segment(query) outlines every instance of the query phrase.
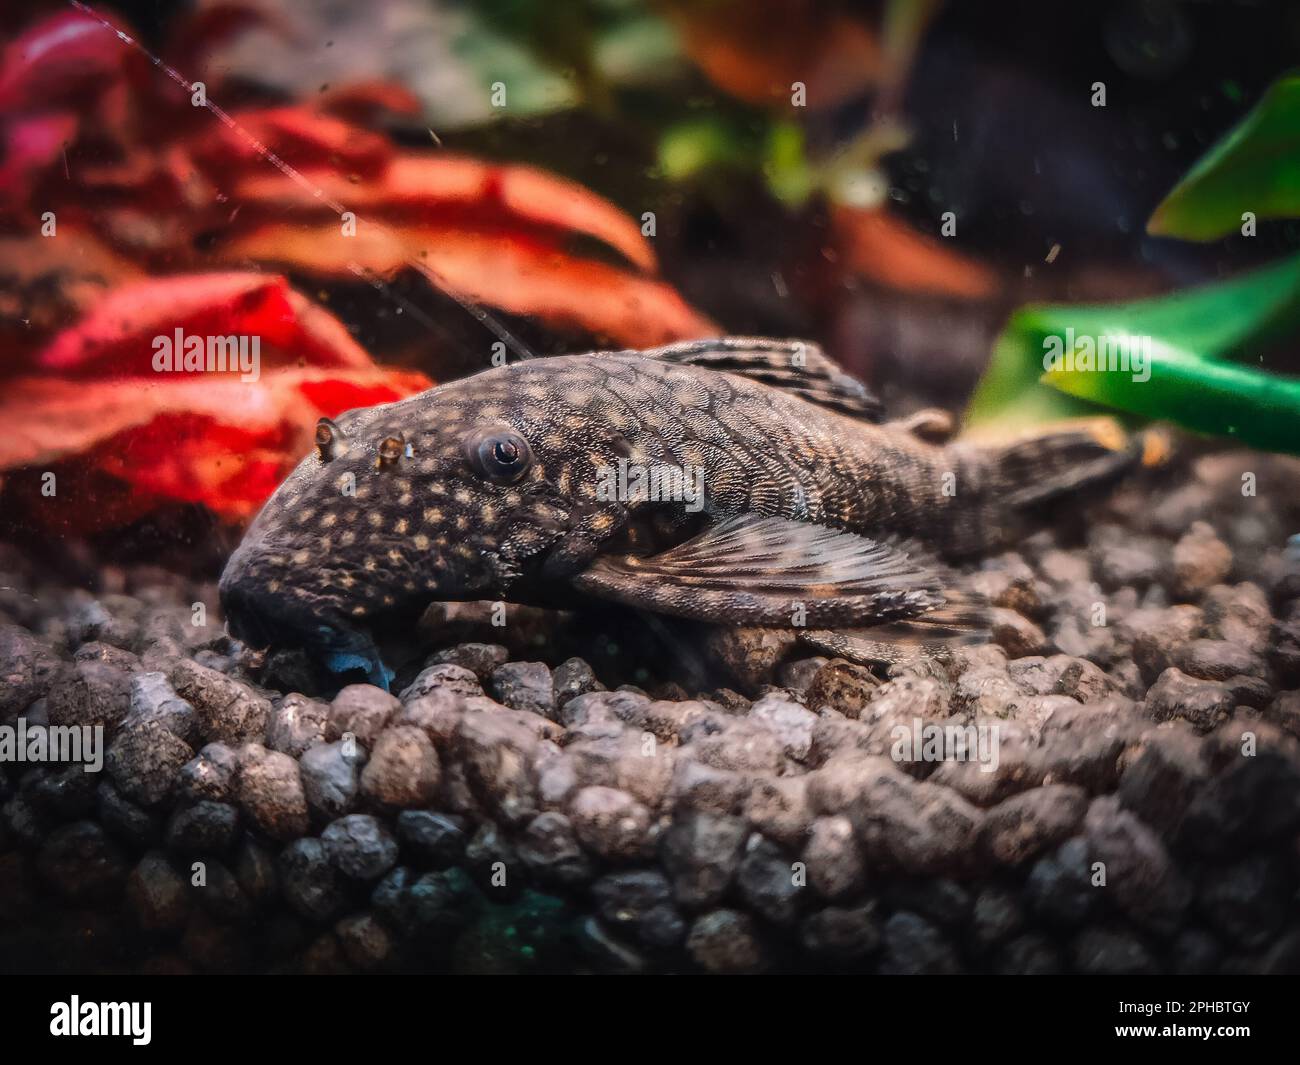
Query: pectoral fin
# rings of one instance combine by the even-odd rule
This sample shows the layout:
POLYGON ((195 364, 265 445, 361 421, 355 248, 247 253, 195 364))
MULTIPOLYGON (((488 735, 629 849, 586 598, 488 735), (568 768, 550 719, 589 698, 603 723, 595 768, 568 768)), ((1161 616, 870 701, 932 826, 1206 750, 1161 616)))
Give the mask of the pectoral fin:
POLYGON ((877 627, 829 630, 812 630, 799 633, 800 642, 813 649, 863 665, 890 664, 919 659, 945 659, 956 648, 986 642, 990 635, 987 606, 983 601, 953 592, 943 606, 910 619, 895 621, 877 627))
POLYGON ((915 558, 899 546, 831 528, 774 517, 751 515, 721 520, 684 543, 654 556, 603 556, 574 579, 575 586, 586 593, 642 609, 721 624, 814 628, 875 625, 911 619, 944 607, 948 582, 942 570, 915 558))

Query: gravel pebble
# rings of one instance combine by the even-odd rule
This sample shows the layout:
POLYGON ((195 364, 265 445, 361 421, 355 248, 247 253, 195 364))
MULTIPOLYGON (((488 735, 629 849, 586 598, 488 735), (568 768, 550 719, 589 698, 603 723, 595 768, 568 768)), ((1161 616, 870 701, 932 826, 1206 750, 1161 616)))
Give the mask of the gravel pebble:
POLYGON ((980 828, 980 844, 984 852, 996 863, 1013 867, 1020 866, 1072 835, 1079 826, 1087 808, 1087 795, 1078 786, 1053 784, 1030 790, 1007 799, 987 811, 980 828))
POLYGON ((367 684, 354 684, 343 688, 331 703, 326 717, 325 739, 330 742, 339 740, 350 734, 368 749, 372 747, 385 727, 396 715, 402 704, 392 695, 373 685, 367 684))
POLYGON ((49 723, 62 726, 103 727, 107 736, 115 733, 130 709, 131 674, 115 666, 99 661, 81 661, 60 672, 50 682, 46 705, 49 723))
POLYGON ((177 790, 178 798, 192 802, 207 800, 225 802, 231 798, 238 765, 238 756, 235 750, 222 743, 212 743, 203 747, 196 757, 187 762, 181 769, 177 790))
POLYGON ((297 693, 289 693, 276 703, 271 711, 268 723, 266 745, 270 749, 298 758, 312 747, 325 741, 330 705, 297 693))
POLYGON ((249 744, 239 751, 240 762, 235 789, 240 808, 262 832, 276 840, 291 840, 304 835, 308 828, 308 809, 298 764, 294 759, 280 752, 269 751, 259 745, 249 744))
POLYGON ((813 732, 817 717, 814 713, 781 693, 774 692, 766 695, 753 703, 749 711, 749 718, 759 722, 771 730, 781 744, 784 755, 802 763, 807 760, 812 748, 813 732))
POLYGON ((229 850, 235 841, 238 822, 238 811, 228 803, 203 800, 189 807, 176 810, 168 824, 166 831, 166 842, 169 850, 188 855, 220 854, 229 850))
POLYGON ((562 884, 577 885, 590 881, 594 864, 583 851, 571 820, 558 812, 548 811, 538 815, 526 827, 519 844, 519 858, 532 870, 544 879, 562 884))
POLYGON ((347 904, 347 897, 341 875, 329 858, 328 852, 321 840, 313 838, 300 838, 289 844, 281 853, 278 865, 278 873, 284 895, 291 907, 304 917, 317 922, 327 921, 337 916, 347 904))
POLYGON ((1263 656, 1225 640, 1195 639, 1179 647, 1174 655, 1174 664, 1185 673, 1193 677, 1211 680, 1225 681, 1240 675, 1262 678, 1267 677, 1267 665, 1263 656))
POLYGON ((444 664, 453 664, 469 670, 474 673, 480 684, 486 683, 496 668, 506 663, 509 658, 509 650, 500 644, 470 643, 457 645, 437 652, 425 663, 428 667, 444 664))
POLYGON ((550 669, 542 662, 510 662, 500 666, 492 672, 491 687, 493 695, 503 704, 517 710, 529 711, 549 717, 555 710, 556 700, 553 680, 550 669))
POLYGON ((867 881, 865 854, 854 833, 852 824, 846 816, 817 817, 813 822, 801 857, 806 866, 809 886, 827 900, 840 900, 858 895, 864 890, 867 881))
POLYGON ((678 946, 686 935, 686 922, 675 905, 672 886, 667 877, 656 869, 612 872, 595 881, 591 889, 601 919, 614 928, 626 927, 633 931, 642 944, 653 949, 668 950, 678 946))
POLYGON ((737 888, 748 907, 762 917, 778 925, 792 924, 799 915, 806 891, 806 870, 795 862, 776 845, 758 833, 752 833, 746 841, 743 855, 737 874, 737 888))
POLYGON ((904 873, 941 874, 961 869, 966 865, 982 816, 980 811, 950 789, 926 782, 914 782, 881 759, 876 759, 864 789, 850 806, 848 814, 869 856, 884 859, 904 873))
POLYGON ((404 849, 418 862, 440 868, 450 867, 463 857, 468 839, 464 819, 451 815, 422 810, 404 810, 397 817, 396 825, 398 836, 404 849))
POLYGON ((570 816, 578 839, 586 848, 605 860, 616 863, 630 863, 653 856, 657 837, 650 811, 626 792, 609 787, 588 787, 580 790, 574 795, 570 805, 570 816))
POLYGON ((1155 721, 1184 720, 1199 732, 1208 732, 1225 722, 1237 703, 1230 689, 1220 682, 1204 680, 1189 676, 1174 666, 1162 672, 1147 694, 1148 712, 1155 721))
POLYGON ((83 820, 59 827, 48 836, 37 857, 36 866, 46 884, 64 899, 77 904, 100 902, 116 897, 123 886, 129 869, 119 848, 95 822, 83 820))
POLYGON ((1182 597, 1191 598, 1226 579, 1233 568, 1233 555, 1231 549, 1217 537, 1212 527, 1204 522, 1196 520, 1173 548, 1173 572, 1175 593, 1182 597))
POLYGON ((369 800, 387 807, 425 806, 437 794, 440 778, 440 768, 437 754, 425 733, 414 726, 398 726, 385 730, 380 736, 360 776, 360 792, 369 800))
POLYGON ((299 759, 299 768, 305 800, 312 811, 330 820, 349 812, 356 800, 360 785, 360 766, 365 760, 362 748, 341 741, 330 744, 323 744, 310 749, 299 759))
POLYGON ((201 718, 203 738, 210 741, 217 740, 236 747, 248 743, 261 743, 265 738, 270 712, 270 702, 239 681, 190 660, 181 660, 170 673, 170 682, 178 694, 193 706, 201 718))
POLYGON ((674 894, 679 903, 688 909, 703 909, 722 900, 738 871, 747 835, 747 826, 741 818, 703 813, 689 812, 676 817, 662 838, 661 853, 664 866, 673 883, 674 894))
POLYGON ((184 741, 156 722, 145 722, 120 732, 109 747, 105 761, 105 768, 121 795, 147 807, 161 803, 175 788, 182 768, 193 756, 193 751, 184 741))
POLYGON ((349 964, 364 972, 373 972, 383 970, 394 957, 396 947, 391 934, 373 914, 365 913, 348 916, 333 926, 342 952, 349 964))
POLYGON ((33 702, 47 693, 59 672, 65 667, 49 646, 21 627, 9 624, 0 624, 0 722, 17 716, 33 702))
POLYGON ((884 939, 874 901, 850 907, 828 906, 809 915, 801 925, 800 940, 805 950, 815 959, 832 962, 857 962, 877 952, 884 939))
POLYGON ((692 924, 687 939, 686 948, 693 960, 708 973, 742 974, 758 972, 764 967, 763 951, 751 918, 743 912, 729 909, 718 909, 702 915, 692 924))
POLYGON ((931 974, 944 975, 959 972, 961 967, 955 947, 937 927, 915 913, 899 912, 892 915, 886 920, 883 933, 885 953, 883 972, 902 975, 931 974))
POLYGON ((201 723, 193 707, 177 695, 164 673, 156 672, 142 672, 131 675, 129 712, 125 724, 129 726, 146 722, 155 722, 193 747, 201 740, 201 723))
POLYGON ((484 694, 477 676, 470 670, 463 666, 452 663, 443 663, 430 666, 423 670, 408 687, 400 693, 400 699, 403 705, 436 690, 442 689, 464 696, 476 696, 484 694))
POLYGON ((398 856, 398 844, 383 823, 371 815, 352 814, 331 822, 322 832, 320 838, 330 862, 344 875, 356 880, 376 880, 396 864, 398 856))
POLYGON ((190 903, 188 882, 176 870, 166 855, 159 852, 145 854, 128 876, 125 895, 128 908, 139 927, 146 932, 158 932, 177 931, 185 926, 189 913, 190 903))
POLYGON ((583 659, 575 657, 567 660, 555 668, 552 679, 556 705, 561 707, 572 699, 592 692, 604 690, 604 686, 598 680, 591 666, 583 659))

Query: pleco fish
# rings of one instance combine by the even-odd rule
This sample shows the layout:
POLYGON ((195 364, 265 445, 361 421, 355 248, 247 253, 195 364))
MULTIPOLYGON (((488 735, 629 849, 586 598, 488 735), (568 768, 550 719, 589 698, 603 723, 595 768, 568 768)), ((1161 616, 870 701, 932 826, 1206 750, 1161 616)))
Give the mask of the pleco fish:
POLYGON ((648 611, 724 625, 790 628, 807 644, 866 662, 984 637, 985 609, 944 563, 1006 543, 1037 505, 1122 473, 1140 458, 1141 445, 1106 418, 1071 423, 991 448, 947 439, 952 425, 941 411, 883 424, 878 402, 811 343, 728 337, 654 349, 545 358, 498 367, 391 404, 353 411, 317 425, 316 446, 271 497, 226 565, 220 589, 231 633, 251 646, 303 646, 337 674, 359 669, 384 688, 392 677, 376 650, 375 626, 415 618, 433 600, 501 600, 573 608, 593 597, 648 611))

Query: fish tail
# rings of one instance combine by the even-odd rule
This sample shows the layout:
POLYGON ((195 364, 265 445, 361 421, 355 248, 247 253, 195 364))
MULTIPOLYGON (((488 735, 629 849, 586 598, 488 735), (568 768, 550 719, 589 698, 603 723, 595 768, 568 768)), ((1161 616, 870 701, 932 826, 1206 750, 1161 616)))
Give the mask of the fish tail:
POLYGON ((1108 484, 1138 467, 1159 465, 1168 457, 1168 436, 1159 428, 1130 434, 1112 417, 1093 417, 1055 423, 994 448, 992 466, 997 498, 1002 506, 1021 511, 1068 496, 1081 490, 1108 484))

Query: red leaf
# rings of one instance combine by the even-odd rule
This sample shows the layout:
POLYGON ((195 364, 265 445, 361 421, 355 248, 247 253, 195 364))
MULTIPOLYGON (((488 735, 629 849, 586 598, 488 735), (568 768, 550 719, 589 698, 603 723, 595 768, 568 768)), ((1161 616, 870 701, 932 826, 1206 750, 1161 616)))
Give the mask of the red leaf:
POLYGON ((7 208, 24 206, 30 199, 36 177, 62 155, 65 148, 75 137, 79 123, 76 115, 69 113, 55 113, 14 120, 3 132, 5 146, 4 161, 0 168, 0 204, 7 208))
POLYGON ((275 172, 273 164, 265 159, 261 150, 270 152, 298 170, 324 168, 347 175, 371 178, 378 177, 394 153, 391 143, 384 137, 335 118, 301 107, 281 107, 240 113, 234 116, 239 128, 232 129, 214 120, 188 141, 194 161, 211 175, 235 177, 252 169, 275 172))
POLYGON ((144 376, 154 374, 155 340, 160 337, 173 341, 178 330, 186 337, 256 336, 263 345, 261 369, 298 361, 317 366, 370 367, 370 357, 354 342, 341 323, 291 289, 282 276, 247 273, 191 275, 150 280, 120 287, 107 294, 81 321, 59 333, 36 359, 38 367, 68 375, 144 376))
POLYGON ((385 81, 365 81, 329 89, 317 98, 316 105, 322 112, 351 123, 364 126, 371 125, 384 114, 413 117, 422 114, 423 106, 419 98, 402 85, 385 81))
POLYGON ((315 420, 355 407, 396 400, 430 387, 422 374, 373 368, 338 370, 280 370, 248 384, 208 376, 150 380, 74 382, 31 377, 10 382, 0 399, 0 415, 8 430, 0 439, 0 469, 18 470, 6 478, 5 488, 30 497, 43 472, 59 464, 75 476, 94 470, 130 487, 130 494, 116 493, 111 513, 85 513, 77 524, 82 530, 114 524, 148 512, 163 501, 201 503, 231 520, 248 517, 310 447, 315 420))
POLYGON ((138 54, 110 28, 106 27, 96 18, 77 12, 64 12, 40 21, 11 42, 0 56, 0 112, 20 111, 32 107, 48 108, 53 104, 105 91, 105 82, 116 79, 128 63, 138 61, 138 54))

